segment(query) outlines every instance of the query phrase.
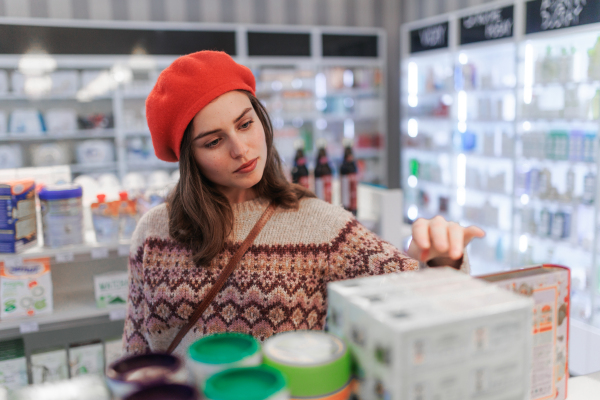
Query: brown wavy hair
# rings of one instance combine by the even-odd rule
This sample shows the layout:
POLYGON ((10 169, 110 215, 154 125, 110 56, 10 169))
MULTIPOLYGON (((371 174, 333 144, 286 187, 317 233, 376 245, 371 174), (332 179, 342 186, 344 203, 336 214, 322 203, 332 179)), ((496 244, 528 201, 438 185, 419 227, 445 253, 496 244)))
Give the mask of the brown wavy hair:
MULTIPOLYGON (((180 147, 180 158, 179 163, 180 179, 167 198, 169 218, 169 233, 172 238, 189 247, 193 255, 193 261, 199 266, 207 266, 210 262, 224 247, 225 243, 233 228, 233 211, 228 199, 217 189, 213 183, 202 174, 193 156, 192 147, 193 126, 191 121, 185 131, 180 147)), ((264 129, 267 147, 267 159, 262 178, 253 188, 258 196, 274 201, 281 207, 288 209, 298 209, 300 199, 304 197, 317 197, 302 186, 288 182, 284 174, 280 157, 273 143, 273 130, 267 111, 257 98, 248 91, 239 90, 247 95, 264 129)))

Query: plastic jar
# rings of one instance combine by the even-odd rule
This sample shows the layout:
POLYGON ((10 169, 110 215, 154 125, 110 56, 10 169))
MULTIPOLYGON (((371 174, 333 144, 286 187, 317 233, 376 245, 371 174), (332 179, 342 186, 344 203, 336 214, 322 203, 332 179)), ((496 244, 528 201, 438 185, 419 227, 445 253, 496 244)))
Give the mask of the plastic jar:
POLYGON ((149 354, 133 355, 113 362, 108 368, 106 372, 106 381, 108 386, 116 397, 121 398, 125 397, 140 390, 145 387, 163 383, 165 384, 169 383, 184 384, 189 382, 189 375, 182 360, 176 356, 167 354, 157 353, 151 353, 149 354))
POLYGON ((254 400, 289 400, 290 396, 286 380, 283 374, 277 370, 266 365, 262 365, 254 367, 227 369, 211 376, 206 382, 204 393, 207 400, 233 400, 237 399, 254 400))
POLYGON ((199 392, 192 386, 181 384, 161 384, 158 385, 147 387, 126 397, 125 400, 200 400, 201 398, 199 392))
POLYGON ((47 247, 60 247, 70 245, 82 244, 84 240, 83 219, 82 188, 78 185, 54 185, 42 188, 38 194, 40 200, 43 229, 44 245, 47 247))
POLYGON ((262 356, 260 345, 256 339, 249 335, 238 333, 220 333, 201 338, 192 344, 189 348, 187 354, 187 364, 199 388, 202 388, 205 381, 208 377, 226 368, 258 366, 262 361, 262 356))

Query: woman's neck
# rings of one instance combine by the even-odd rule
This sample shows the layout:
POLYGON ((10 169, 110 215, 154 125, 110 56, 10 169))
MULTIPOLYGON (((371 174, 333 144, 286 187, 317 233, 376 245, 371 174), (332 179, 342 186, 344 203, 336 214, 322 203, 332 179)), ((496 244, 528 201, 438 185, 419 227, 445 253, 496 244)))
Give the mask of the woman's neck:
POLYGON ((256 192, 253 188, 244 189, 230 188, 220 188, 220 190, 223 194, 228 199, 230 204, 237 204, 256 199, 258 196, 256 192))

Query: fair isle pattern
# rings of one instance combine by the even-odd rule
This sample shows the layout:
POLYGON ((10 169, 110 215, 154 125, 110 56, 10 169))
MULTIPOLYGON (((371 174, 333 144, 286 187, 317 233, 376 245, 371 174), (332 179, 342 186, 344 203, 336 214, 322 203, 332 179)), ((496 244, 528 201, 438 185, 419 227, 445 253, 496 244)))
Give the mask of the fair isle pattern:
MULTIPOLYGON (((315 199, 303 199, 298 211, 278 209, 241 261, 211 305, 175 351, 180 354, 197 338, 207 334, 229 331, 248 333, 262 341, 278 332, 301 329, 323 329, 327 306, 326 290, 327 282, 369 275, 416 269, 417 263, 366 229, 343 209, 315 199)), ((124 346, 127 354, 152 351, 164 351, 215 282, 224 267, 269 203, 260 199, 234 205, 235 225, 231 240, 208 267, 199 267, 192 264, 189 249, 169 238, 166 206, 157 207, 144 216, 134 235, 130 260, 130 289, 124 335, 124 346)))

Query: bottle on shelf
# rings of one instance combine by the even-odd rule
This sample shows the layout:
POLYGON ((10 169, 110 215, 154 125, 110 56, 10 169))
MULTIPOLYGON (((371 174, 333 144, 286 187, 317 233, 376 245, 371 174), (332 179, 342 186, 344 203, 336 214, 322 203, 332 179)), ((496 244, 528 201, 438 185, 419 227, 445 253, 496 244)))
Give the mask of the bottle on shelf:
POLYGON ((357 169, 352 150, 352 145, 353 143, 351 139, 344 139, 344 155, 343 162, 340 168, 341 184, 341 198, 343 207, 355 215, 357 214, 357 190, 358 180, 357 169))
POLYGON ((292 182, 298 184, 305 187, 305 188, 309 189, 309 172, 306 166, 306 159, 304 153, 304 142, 301 138, 294 143, 294 147, 296 148, 296 153, 294 162, 294 166, 291 173, 292 177, 292 182))
POLYGON ((316 166, 314 171, 315 183, 315 194, 321 199, 330 203, 332 202, 332 171, 328 161, 326 150, 326 145, 327 143, 325 139, 321 138, 317 142, 318 153, 316 166))

